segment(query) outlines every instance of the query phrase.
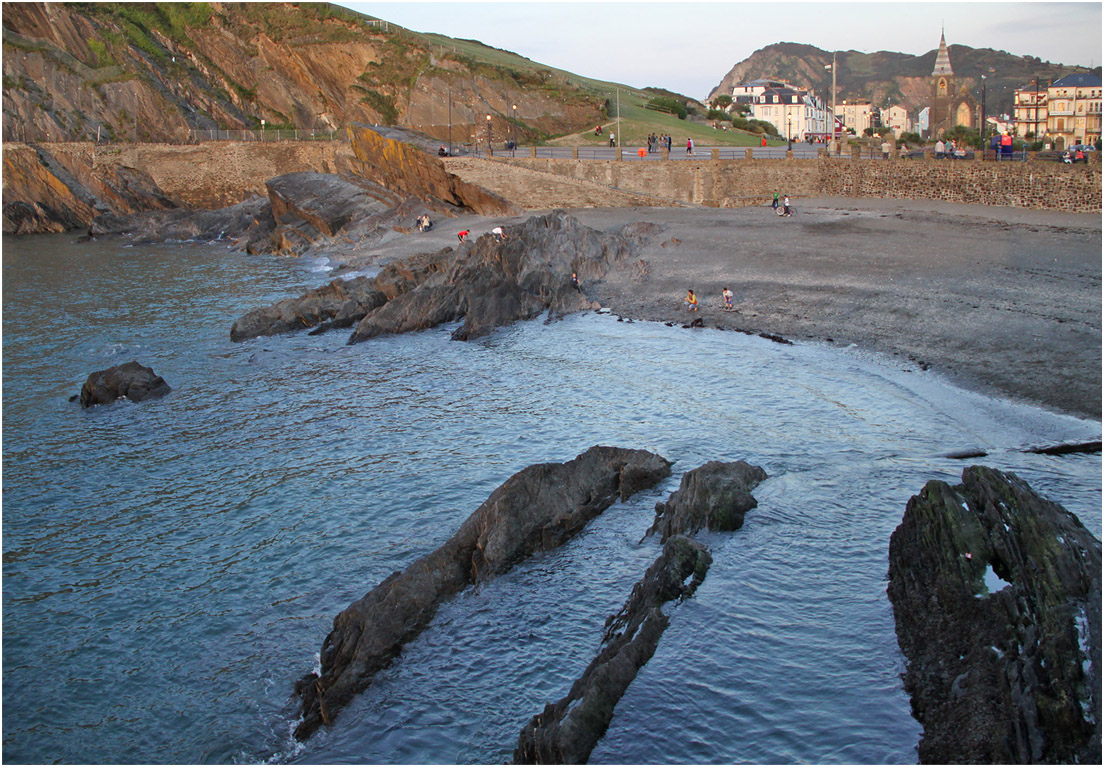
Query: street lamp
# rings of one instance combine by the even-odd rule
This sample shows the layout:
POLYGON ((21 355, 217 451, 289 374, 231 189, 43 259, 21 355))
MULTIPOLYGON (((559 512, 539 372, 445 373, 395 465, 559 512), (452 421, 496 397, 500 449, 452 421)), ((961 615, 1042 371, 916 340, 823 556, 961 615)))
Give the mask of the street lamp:
POLYGON ((261 129, 262 133, 261 138, 262 142, 264 139, 264 134, 266 122, 266 120, 262 118, 260 121, 261 125, 261 129))
POLYGON ((787 135, 788 143, 787 145, 788 151, 792 151, 792 129, 791 125, 792 115, 787 109, 787 135))
POLYGON ((517 144, 517 118, 516 116, 517 104, 512 105, 513 115, 513 141, 511 151, 511 157, 514 157, 517 144))
POLYGON ((491 141, 491 121, 492 119, 490 114, 487 114, 486 117, 487 146, 487 150, 488 156, 491 156, 493 153, 491 141))
POLYGON ((981 127, 980 125, 982 157, 984 154, 986 147, 985 137, 986 129, 986 74, 981 75, 983 89, 982 98, 981 127))

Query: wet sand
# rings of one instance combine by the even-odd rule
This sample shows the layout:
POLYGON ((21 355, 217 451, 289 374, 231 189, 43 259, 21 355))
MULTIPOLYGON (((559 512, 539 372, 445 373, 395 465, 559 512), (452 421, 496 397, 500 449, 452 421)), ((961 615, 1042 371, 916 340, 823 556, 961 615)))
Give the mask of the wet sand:
MULTIPOLYGON (((794 200, 798 212, 791 218, 778 218, 770 208, 587 208, 568 211, 589 226, 607 231, 635 221, 649 221, 663 227, 639 255, 649 265, 646 279, 634 279, 634 269, 619 271, 583 289, 614 312, 628 318, 686 323, 692 319, 682 300, 690 287, 698 294, 703 325, 781 336, 794 342, 817 341, 879 352, 907 366, 937 371, 960 386, 1099 421, 1101 414, 1101 216, 916 201, 825 198, 794 200), (721 291, 727 285, 735 294, 735 311, 724 312, 721 291)), ((475 236, 542 212, 532 210, 523 217, 494 219, 469 216, 443 221, 429 234, 391 239, 374 253, 383 260, 456 244, 455 231, 469 227, 475 236)))

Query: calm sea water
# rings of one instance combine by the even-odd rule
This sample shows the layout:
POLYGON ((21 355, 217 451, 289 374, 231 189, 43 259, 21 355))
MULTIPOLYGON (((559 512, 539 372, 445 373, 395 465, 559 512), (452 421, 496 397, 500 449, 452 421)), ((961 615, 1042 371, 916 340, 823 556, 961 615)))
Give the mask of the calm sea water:
POLYGON ((618 609, 659 548, 641 536, 683 472, 712 459, 758 462, 772 476, 754 492, 760 503, 739 532, 704 536, 715 563, 694 598, 676 607, 657 653, 628 690, 592 763, 913 763, 919 731, 898 678, 903 667, 885 589, 888 540, 910 497, 932 478, 958 482, 964 463, 941 457, 954 449, 985 448, 987 465, 1015 472, 1077 515, 1099 536, 1101 521, 1100 456, 1044 457, 1018 452, 1025 445, 1099 437, 1101 425, 952 389, 934 376, 854 353, 811 345, 783 346, 739 334, 632 323, 593 313, 552 324, 525 323, 472 343, 451 342, 446 328, 347 347, 345 332, 229 342, 229 327, 245 311, 328 280, 321 263, 251 257, 207 245, 132 247, 44 236, 3 241, 3 758, 5 762, 160 763, 233 762, 500 763, 509 759, 522 725, 547 702, 561 698, 597 650, 604 618, 618 609), (292 743, 292 683, 312 668, 334 615, 389 574, 442 543, 494 488, 528 463, 566 460, 597 443, 651 449, 676 462, 669 482, 604 512, 576 540, 446 604, 427 632, 325 731, 303 747, 292 743), (70 400, 90 372, 134 359, 154 368, 174 389, 162 400, 83 410, 70 400))

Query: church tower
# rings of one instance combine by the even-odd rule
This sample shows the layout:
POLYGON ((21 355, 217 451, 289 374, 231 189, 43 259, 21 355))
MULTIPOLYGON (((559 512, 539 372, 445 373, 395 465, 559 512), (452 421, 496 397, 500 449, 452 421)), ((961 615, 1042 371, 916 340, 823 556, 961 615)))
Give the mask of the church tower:
POLYGON ((941 37, 933 71, 931 77, 931 93, 929 119, 930 133, 931 137, 937 137, 954 125, 954 118, 951 108, 952 101, 956 95, 954 77, 944 32, 941 28, 941 37))

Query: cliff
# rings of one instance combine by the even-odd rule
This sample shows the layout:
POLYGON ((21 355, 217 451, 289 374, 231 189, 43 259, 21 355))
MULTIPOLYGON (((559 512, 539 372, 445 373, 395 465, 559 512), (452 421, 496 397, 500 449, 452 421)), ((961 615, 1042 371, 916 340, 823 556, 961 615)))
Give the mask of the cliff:
POLYGON ((48 141, 99 140, 166 142, 186 142, 195 130, 256 130, 262 127, 331 132, 355 122, 411 127, 444 140, 451 131, 460 142, 485 133, 486 115, 491 115, 495 140, 515 131, 520 139, 580 130, 602 119, 605 98, 583 90, 575 79, 513 55, 467 43, 462 49, 325 3, 3 3, 4 141, 48 141))

